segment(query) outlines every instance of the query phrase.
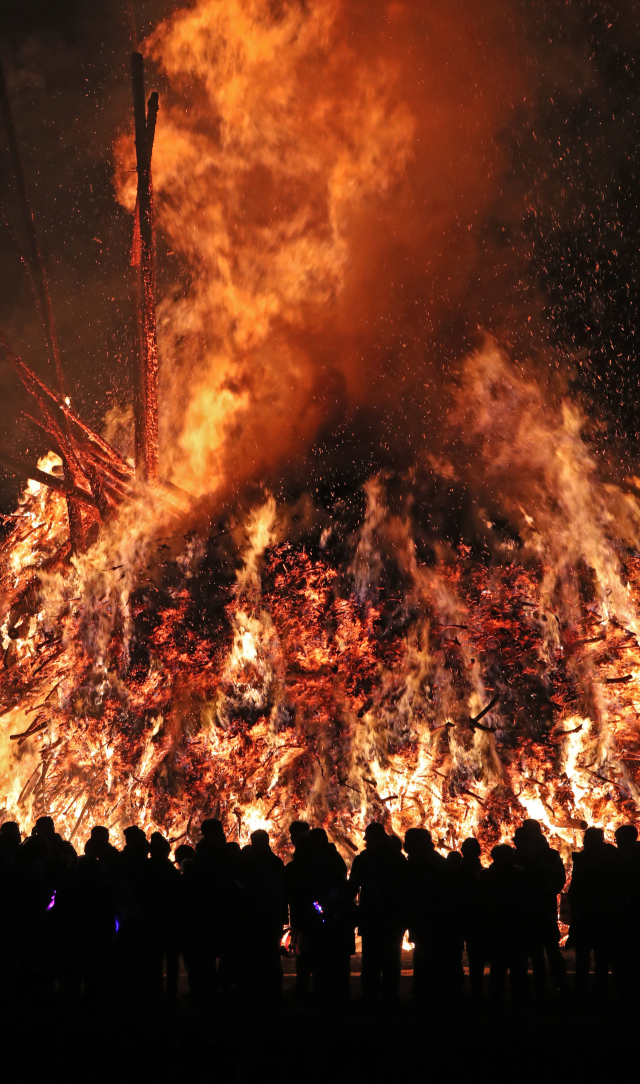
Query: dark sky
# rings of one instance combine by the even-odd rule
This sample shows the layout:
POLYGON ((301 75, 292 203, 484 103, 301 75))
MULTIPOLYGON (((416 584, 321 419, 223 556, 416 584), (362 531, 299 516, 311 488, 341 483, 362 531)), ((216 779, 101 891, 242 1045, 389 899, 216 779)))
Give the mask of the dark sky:
MULTIPOLYGON (((549 343, 572 376, 576 394, 587 394, 599 405, 611 439, 635 456, 639 441, 637 314, 640 285, 640 213, 638 205, 640 98, 640 30, 636 4, 587 0, 516 0, 528 43, 531 97, 519 105, 501 137, 510 154, 509 192, 486 225, 517 270, 513 327, 501 327, 506 340, 522 347, 528 331, 522 313, 536 310, 534 347, 549 343)), ((112 144, 130 116, 129 29, 125 3, 119 0, 1 0, 0 43, 35 216, 48 271, 63 360, 78 410, 96 425, 111 402, 128 400, 127 341, 128 303, 127 264, 131 220, 116 201, 113 186, 112 144)), ((0 224, 0 326, 18 353, 43 374, 47 372, 41 329, 27 276, 3 220, 0 224)), ((27 404, 11 369, 0 361, 0 445, 33 459, 46 449, 46 442, 20 428, 19 413, 27 404)), ((0 138, 1 214, 21 238, 4 139, 0 138)), ((143 35, 176 6, 167 0, 137 0, 138 31, 143 35)), ((179 273, 159 239, 159 291, 179 273)), ((0 477, 0 505, 10 507, 19 485, 6 474, 0 477)))
POLYGON ((584 1, 576 3, 531 3, 530 7, 539 92, 525 125, 509 133, 516 169, 524 179, 526 192, 520 229, 526 247, 528 283, 535 284, 544 302, 545 329, 553 345, 578 357, 576 385, 604 406, 612 433, 637 455, 640 418, 638 399, 638 303, 640 283, 638 180, 640 165, 640 17, 637 4, 584 1))

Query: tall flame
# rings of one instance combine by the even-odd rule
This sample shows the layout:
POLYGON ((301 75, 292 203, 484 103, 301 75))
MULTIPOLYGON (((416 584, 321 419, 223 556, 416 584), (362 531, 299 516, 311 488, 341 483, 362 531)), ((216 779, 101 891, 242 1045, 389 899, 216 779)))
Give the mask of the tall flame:
MULTIPOLYGON (((362 404, 381 405, 417 435, 424 430, 425 382, 434 379, 429 349, 441 320, 458 304, 475 257, 481 215, 499 190, 504 162, 496 136, 521 88, 515 20, 508 4, 471 1, 462 8, 435 0, 427 8, 401 2, 228 0, 202 0, 160 25, 146 49, 170 84, 153 153, 159 225, 191 276, 163 301, 158 315, 164 374, 164 454, 177 482, 196 495, 262 478, 303 455, 321 430, 362 404)), ((134 199, 131 134, 118 147, 120 197, 131 206, 134 199)))

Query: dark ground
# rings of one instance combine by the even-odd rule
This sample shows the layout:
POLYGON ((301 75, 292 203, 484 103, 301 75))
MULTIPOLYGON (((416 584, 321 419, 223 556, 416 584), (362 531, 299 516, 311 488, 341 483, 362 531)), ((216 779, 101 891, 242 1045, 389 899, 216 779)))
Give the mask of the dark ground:
MULTIPOLYGON (((178 1006, 152 1012, 114 1006, 97 1018, 84 1013, 39 1013, 13 1024, 5 1018, 3 1056, 4 1080, 19 1081, 35 1078, 94 1081, 149 1080, 214 1080, 222 1082, 307 1081, 330 1084, 346 1081, 386 1082, 424 1080, 516 1081, 636 1079, 638 1070, 638 1015, 622 1012, 612 993, 603 1007, 580 1008, 571 995, 564 1004, 550 988, 547 1004, 518 1014, 507 1005, 503 1013, 473 1009, 467 989, 461 1005, 432 1013, 410 1001, 411 970, 409 953, 403 961, 401 1002, 395 1009, 366 1010, 359 998, 359 957, 352 958, 352 1003, 346 1012, 324 1012, 297 1004, 293 987, 293 961, 285 960, 285 995, 282 1009, 266 1014, 232 1005, 195 1013, 189 1008, 185 979, 181 978, 178 1006)), ((572 959, 567 955, 571 980, 572 959)))

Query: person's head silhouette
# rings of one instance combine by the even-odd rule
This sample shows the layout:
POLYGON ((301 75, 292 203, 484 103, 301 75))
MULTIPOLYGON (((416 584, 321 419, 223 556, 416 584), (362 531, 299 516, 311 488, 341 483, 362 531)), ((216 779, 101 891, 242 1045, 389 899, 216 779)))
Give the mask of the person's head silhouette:
POLYGON ((222 822, 217 818, 208 818, 203 821, 201 825, 201 833, 202 837, 209 844, 217 846, 223 846, 227 843, 222 822))
POLYGON ((305 837, 305 850, 317 853, 323 851, 328 847, 329 843, 328 837, 325 829, 318 827, 310 830, 305 837))
POLYGON ((527 833, 523 830, 523 826, 520 826, 514 830, 513 843, 518 852, 526 851, 530 842, 530 838, 527 833))
POLYGON ((538 840, 543 837, 542 829, 539 821, 532 819, 523 820, 521 827, 523 835, 528 839, 533 840, 538 840))
POLYGON ((176 849, 174 855, 175 864, 179 866, 181 870, 184 870, 184 865, 185 861, 193 861, 196 856, 196 852, 194 848, 187 844, 181 844, 176 849))
POLYGON ((464 859, 467 860, 479 859, 481 855, 481 848, 478 840, 474 837, 469 837, 463 841, 460 849, 464 859))
POLYGON ((84 854, 86 858, 92 859, 96 859, 100 857, 102 850, 99 840, 91 836, 87 840, 84 846, 84 854))
POLYGON ((366 826, 364 834, 365 845, 366 849, 375 850, 387 844, 387 835, 383 825, 378 822, 372 822, 366 826))
POLYGON ((307 822, 300 820, 293 820, 289 827, 289 833, 291 842, 295 849, 301 839, 308 835, 310 831, 310 827, 307 822))
POLYGON ((434 849, 431 833, 427 829, 421 828, 409 828, 405 834, 404 845, 404 849, 407 855, 412 858, 416 856, 431 853, 434 849))
POLYGON ((508 868, 514 866, 515 853, 514 849, 507 844, 498 844, 492 848, 491 853, 492 860, 495 866, 499 868, 508 868))
POLYGON ((615 832, 615 838, 617 847, 620 851, 631 850, 635 847, 638 837, 638 831, 635 825, 631 824, 626 824, 619 827, 615 832))
POLYGON ((153 832, 150 837, 149 846, 150 856, 155 859, 168 859, 171 851, 171 846, 167 839, 159 832, 153 832))
POLYGON ((3 843, 12 847, 19 847, 21 843, 21 835, 18 823, 14 821, 4 821, 0 827, 0 839, 2 839, 3 843))
POLYGON ((49 816, 40 816, 35 823, 35 834, 44 839, 47 843, 51 843, 55 842, 55 827, 53 819, 49 816))
POLYGON ((91 830, 90 837, 100 843, 105 844, 109 844, 109 828, 101 825, 95 825, 91 830))
POLYGON ((269 840, 269 836, 267 831, 263 829, 258 829, 251 833, 250 839, 251 841, 251 847, 258 853, 267 853, 270 849, 269 840))
POLYGON ((135 855, 139 857, 148 855, 149 851, 149 844, 143 830, 138 825, 131 825, 124 829, 123 834, 125 838, 125 850, 128 855, 135 855))
POLYGON ((604 844, 604 831, 602 828, 591 826, 586 829, 583 836, 583 846, 585 851, 592 851, 604 844))

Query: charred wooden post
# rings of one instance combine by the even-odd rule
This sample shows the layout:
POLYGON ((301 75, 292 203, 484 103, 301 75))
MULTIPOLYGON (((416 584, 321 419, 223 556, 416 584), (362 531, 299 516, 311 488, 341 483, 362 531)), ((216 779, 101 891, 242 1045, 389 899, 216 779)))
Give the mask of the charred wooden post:
MULTIPOLYGON (((151 156, 158 105, 158 95, 154 93, 149 100, 148 115, 145 107, 144 62, 142 54, 133 51, 131 59, 138 183, 137 190, 137 229, 139 233, 139 329, 140 347, 138 359, 138 377, 134 394, 136 437, 136 471, 145 481, 158 482, 158 362, 155 309, 155 233, 153 196, 151 178, 151 156)), ((135 231, 132 264, 137 265, 135 231)))
POLYGON ((132 356, 131 378, 133 393, 134 425, 134 455, 136 474, 142 478, 145 473, 145 426, 143 381, 144 367, 142 313, 140 236, 138 203, 137 198, 134 212, 133 231, 130 261, 130 281, 132 356))
MULTIPOLYGON (((66 499, 72 553, 82 552, 86 547, 85 526, 81 509, 75 497, 68 493, 66 499)), ((72 469, 67 458, 62 456, 64 477, 70 479, 75 489, 80 478, 72 469)))
MULTIPOLYGON (((0 111, 2 115, 24 225, 28 241, 31 273, 41 314, 49 363, 54 373, 61 397, 68 398, 68 392, 60 357, 50 297, 47 277, 35 227, 11 111, 4 70, 0 62, 0 111)), ((84 548, 84 527, 82 513, 70 490, 67 494, 67 504, 71 544, 74 551, 84 548)), ((82 478, 67 458, 63 457, 64 473, 72 488, 77 487, 82 478)))

